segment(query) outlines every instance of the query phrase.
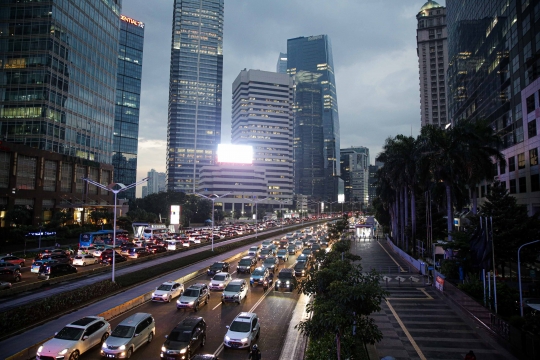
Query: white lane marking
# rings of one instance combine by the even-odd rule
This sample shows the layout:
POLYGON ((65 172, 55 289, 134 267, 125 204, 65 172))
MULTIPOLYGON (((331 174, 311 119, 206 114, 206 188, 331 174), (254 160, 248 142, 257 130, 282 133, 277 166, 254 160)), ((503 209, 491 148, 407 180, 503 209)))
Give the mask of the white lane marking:
POLYGON ((220 302, 213 308, 211 309, 214 310, 220 306, 221 306, 221 302, 220 302))

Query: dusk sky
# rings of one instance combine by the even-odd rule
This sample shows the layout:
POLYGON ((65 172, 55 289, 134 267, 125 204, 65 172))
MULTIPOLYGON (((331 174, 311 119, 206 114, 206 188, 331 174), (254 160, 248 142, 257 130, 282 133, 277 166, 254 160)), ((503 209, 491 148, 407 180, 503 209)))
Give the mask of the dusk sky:
MULTIPOLYGON (((419 73, 416 51, 416 15, 427 0, 308 0, 279 0, 265 1, 243 0, 225 0, 224 41, 223 51, 224 61, 222 112, 222 143, 231 143, 231 84, 243 68, 275 71, 279 53, 287 51, 287 39, 303 36, 329 34, 332 45, 341 133, 341 147, 364 146, 369 148, 372 164, 387 137, 402 134, 417 136, 420 126, 419 73)), ((145 30, 137 179, 145 178, 150 168, 165 173, 168 93, 173 0, 124 0, 122 13, 145 23, 145 30)), ((136 195, 142 194, 139 186, 136 195)), ((445 6, 445 0, 437 2, 445 6)))

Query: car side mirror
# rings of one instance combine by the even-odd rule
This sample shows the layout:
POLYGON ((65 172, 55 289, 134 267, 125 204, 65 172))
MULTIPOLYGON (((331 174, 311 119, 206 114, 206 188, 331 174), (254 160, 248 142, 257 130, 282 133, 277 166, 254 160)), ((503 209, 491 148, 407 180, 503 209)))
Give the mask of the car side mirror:
POLYGON ((138 337, 140 335, 138 334, 134 334, 134 337, 138 337))
POLYGON ((193 337, 192 340, 197 340, 197 337, 193 337))
POLYGON ((226 325, 226 328, 229 329, 231 327, 228 325, 226 325))
POLYGON ((84 336, 83 336, 82 340, 84 341, 88 339, 90 337, 86 335, 84 336))
POLYGON ((166 340, 168 337, 168 335, 165 335, 166 340))

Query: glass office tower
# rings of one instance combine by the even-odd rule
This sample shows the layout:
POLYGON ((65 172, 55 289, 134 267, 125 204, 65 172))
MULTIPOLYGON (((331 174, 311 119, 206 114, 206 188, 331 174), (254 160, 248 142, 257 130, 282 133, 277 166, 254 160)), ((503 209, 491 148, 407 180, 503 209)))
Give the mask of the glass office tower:
POLYGON ((116 83, 119 22, 121 0, 52 0, 40 2, 4 1, 0 4, 0 138, 9 142, 19 143, 40 149, 110 164, 113 140, 114 104, 116 83))
POLYGON ((217 145, 220 141, 221 132, 222 83, 223 61, 222 49, 223 43, 224 0, 174 0, 170 73, 167 143, 167 188, 171 191, 196 192, 199 170, 202 166, 214 164, 217 145))
POLYGON ((276 72, 286 74, 287 72, 287 55, 286 53, 282 53, 280 52, 276 67, 276 72))
MULTIPOLYGON (((321 87, 322 105, 322 119, 324 143, 319 147, 322 153, 325 182, 325 195, 320 199, 325 200, 336 201, 340 171, 339 161, 340 141, 339 119, 333 61, 330 39, 326 34, 315 36, 294 38, 287 41, 287 66, 289 74, 294 75, 302 71, 322 75, 317 79, 321 87)), ((303 106, 297 102, 296 106, 303 106)))
MULTIPOLYGON (((144 23, 134 19, 121 15, 118 60, 118 70, 116 100, 112 162, 115 170, 115 181, 127 185, 136 182, 137 158, 141 85, 143 49, 144 33, 144 23)), ((135 200, 135 187, 122 193, 124 197, 131 200, 135 200)))

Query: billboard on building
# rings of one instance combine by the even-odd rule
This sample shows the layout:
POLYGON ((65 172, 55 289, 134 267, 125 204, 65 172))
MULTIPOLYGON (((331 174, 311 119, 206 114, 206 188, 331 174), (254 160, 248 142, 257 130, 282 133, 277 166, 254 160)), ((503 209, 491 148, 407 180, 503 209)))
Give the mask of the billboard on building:
POLYGON ((171 205, 170 222, 171 225, 176 225, 180 224, 180 213, 181 209, 180 205, 171 205))
POLYGON ((248 164, 252 164, 253 160, 253 151, 252 146, 244 145, 222 144, 218 144, 218 163, 225 163, 248 164))

